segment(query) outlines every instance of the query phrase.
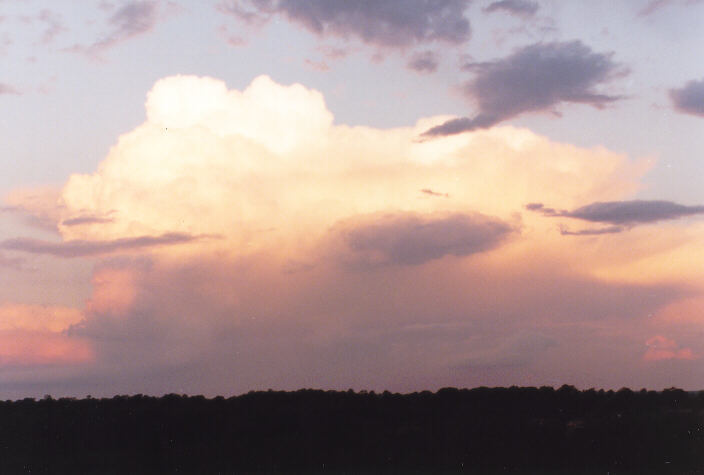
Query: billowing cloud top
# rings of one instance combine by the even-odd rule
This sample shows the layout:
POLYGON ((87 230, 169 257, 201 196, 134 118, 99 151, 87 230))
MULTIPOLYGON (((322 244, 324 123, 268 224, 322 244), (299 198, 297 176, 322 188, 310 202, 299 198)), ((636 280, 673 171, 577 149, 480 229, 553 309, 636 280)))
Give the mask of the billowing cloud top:
POLYGON ((368 0, 355 1, 339 0, 232 0, 222 3, 220 9, 225 12, 233 14, 250 23, 264 23, 273 15, 282 14, 290 20, 319 35, 331 35, 344 38, 353 37, 366 43, 378 46, 397 47, 406 47, 425 42, 438 40, 453 43, 461 43, 467 40, 470 34, 470 24, 463 14, 469 3, 465 0, 388 0, 384 1, 368 0))
MULTIPOLYGON (((418 235, 415 243, 431 256, 470 254, 464 250, 489 248, 505 229, 472 213, 480 212, 508 222, 529 198, 529 189, 537 183, 551 183, 545 197, 570 204, 576 195, 601 190, 602 195, 617 197, 627 189, 613 174, 617 170, 635 177, 640 173, 621 156, 602 151, 594 153, 565 145, 554 144, 527 131, 508 128, 492 130, 477 135, 423 143, 416 142, 417 134, 445 118, 423 119, 414 127, 385 130, 335 125, 321 95, 300 85, 283 86, 262 75, 243 91, 228 90, 223 82, 209 78, 177 76, 158 81, 147 96, 147 122, 121 137, 94 175, 73 175, 62 191, 55 219, 64 239, 81 243, 78 250, 26 241, 5 242, 5 247, 54 253, 92 252, 115 246, 122 248, 145 245, 144 236, 176 236, 218 236, 222 239, 193 240, 192 245, 223 247, 239 256, 264 249, 283 251, 314 246, 316 238, 326 238, 332 227, 353 217, 384 213, 394 215, 387 224, 371 228, 360 221, 363 230, 347 236, 368 236, 386 256, 396 255, 398 248, 381 244, 390 232, 415 226, 425 232, 459 237, 457 242, 434 242, 428 247, 418 235), (435 190, 445 197, 440 200, 421 190, 435 190), (419 221, 397 218, 412 211, 419 221), (560 149, 560 164, 550 159, 560 149), (439 213, 456 217, 441 219, 439 213)), ((45 217, 44 208, 31 202, 45 217)))
POLYGON ((549 109, 563 102, 584 103, 599 107, 617 100, 617 96, 609 95, 595 91, 596 86, 613 78, 621 69, 611 58, 610 54, 595 53, 580 41, 557 43, 540 43, 522 48, 505 58, 491 62, 466 65, 467 69, 475 72, 475 77, 464 85, 464 92, 478 104, 478 114, 473 118, 462 118, 450 120, 425 132, 425 136, 449 135, 472 130, 489 127, 523 113, 549 109))

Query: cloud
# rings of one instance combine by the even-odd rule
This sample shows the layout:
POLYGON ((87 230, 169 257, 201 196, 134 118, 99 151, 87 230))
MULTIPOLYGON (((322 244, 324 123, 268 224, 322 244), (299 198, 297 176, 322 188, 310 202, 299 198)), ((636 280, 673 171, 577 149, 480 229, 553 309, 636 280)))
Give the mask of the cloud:
POLYGON ((510 225, 496 218, 478 214, 454 214, 446 216, 425 216, 409 213, 353 218, 349 221, 335 225, 333 231, 344 243, 348 254, 341 258, 354 267, 362 267, 382 265, 417 265, 449 255, 461 257, 490 250, 496 247, 510 234, 515 231, 510 225))
POLYGON ((437 192, 431 189, 425 188, 420 190, 421 192, 422 193, 430 196, 441 197, 449 198, 449 194, 437 192))
POLYGON ((25 223, 30 226, 49 231, 56 232, 58 223, 61 221, 61 215, 64 210, 64 206, 61 202, 61 190, 55 187, 48 186, 29 189, 15 189, 8 193, 4 198, 6 205, 1 208, 2 212, 16 214, 22 217, 25 223))
POLYGON ((0 268, 4 268, 18 270, 24 270, 25 259, 17 257, 10 257, 3 255, 5 254, 0 254, 0 268))
POLYGON ((114 221, 114 219, 109 217, 95 216, 78 216, 73 218, 65 219, 61 222, 61 226, 75 226, 95 224, 99 224, 110 223, 114 221))
POLYGON ((74 308, 55 306, 45 306, 9 303, 5 303, 0 306, 0 369, 5 370, 9 367, 28 367, 84 364, 92 361, 94 354, 91 344, 86 339, 69 337, 64 333, 67 329, 83 320, 83 313, 74 308))
POLYGON ((108 241, 94 241, 76 240, 60 242, 52 242, 29 238, 18 238, 8 239, 0 242, 0 248, 7 250, 20 251, 35 254, 45 254, 58 257, 69 258, 92 256, 137 249, 186 243, 202 238, 202 236, 194 236, 182 233, 167 233, 159 236, 142 236, 131 238, 125 238, 108 241))
MULTIPOLYGON (((682 298, 695 284, 680 276, 661 282, 661 273, 635 273, 634 262, 669 251, 680 242, 700 243, 700 232, 684 238, 679 227, 624 233, 608 240, 565 239, 555 233, 554 223, 537 213, 517 213, 536 197, 572 209, 598 199, 617 201, 633 196, 650 165, 600 147, 589 149, 556 142, 525 129, 503 126, 433 141, 416 142, 419 133, 447 120, 447 116, 422 118, 413 126, 385 129, 337 124, 321 93, 298 84, 281 85, 262 75, 240 91, 210 77, 176 76, 159 80, 147 95, 145 121, 119 138, 93 173, 73 174, 56 194, 15 192, 11 206, 48 216, 63 240, 42 250, 65 254, 75 240, 104 252, 104 245, 172 232, 191 237, 217 235, 220 239, 192 239, 175 246, 135 247, 122 255, 99 259, 80 323, 71 326, 65 336, 90 343, 95 358, 80 369, 81 379, 64 383, 80 394, 192 392, 230 394, 258 388, 341 387, 411 390, 451 385, 550 384, 555 378, 593 386, 648 384, 655 380, 642 363, 643 342, 658 332, 682 340, 671 328, 653 328, 648 317, 682 298), (72 219, 110 217, 110 221, 70 225, 72 219), (623 265, 618 278, 603 269, 623 265), (593 371, 609 364, 610 372, 593 371), (472 372, 460 366, 472 362, 472 372)), ((677 276, 682 268, 665 258, 658 261, 677 276)), ((688 252, 688 262, 700 275, 697 253, 688 252)), ((44 392, 53 387, 40 375, 34 376, 44 392)))
POLYGON ((545 208, 541 203, 530 203, 525 207, 529 210, 539 212, 545 216, 574 218, 593 222, 608 223, 614 226, 595 233, 600 234, 606 232, 620 232, 622 226, 633 226, 638 224, 651 223, 664 220, 670 220, 704 213, 704 206, 687 206, 668 201, 656 200, 652 201, 642 200, 631 200, 629 201, 595 202, 575 209, 571 211, 563 210, 558 211, 552 208, 545 208))
POLYGON ((259 25, 265 24, 275 15, 283 15, 289 20, 320 36, 332 36, 345 39, 354 38, 371 45, 382 47, 408 47, 433 41, 441 41, 453 44, 459 44, 468 40, 470 35, 470 24, 464 14, 469 2, 465 0, 389 0, 382 2, 370 0, 355 1, 337 0, 281 0, 251 1, 235 0, 220 3, 219 11, 233 15, 250 24, 259 25))
POLYGON ((519 49, 509 56, 496 61, 469 65, 476 77, 463 85, 464 94, 476 101, 479 113, 473 118, 461 118, 451 119, 426 131, 423 135, 427 137, 450 135, 482 128, 487 128, 524 113, 547 110, 564 103, 582 103, 600 107, 615 101, 620 97, 598 92, 595 88, 623 71, 621 67, 611 59, 611 54, 596 53, 579 41, 570 42, 539 43, 519 49))
POLYGON ((506 338, 496 346, 489 348, 477 344, 478 348, 470 350, 468 355, 463 358, 457 363, 456 367, 462 369, 517 367, 525 367, 538 356, 559 344, 559 342, 553 338, 535 331, 525 331, 506 338))
POLYGON ((107 20, 110 30, 103 38, 89 45, 76 45, 71 48, 72 51, 82 53, 92 57, 99 57, 102 53, 123 42, 147 33, 155 27, 159 19, 159 3, 155 1, 145 0, 136 0, 134 1, 129 1, 116 10, 107 20))
POLYGON ((578 236, 589 235, 593 235, 612 234, 619 233, 625 230, 625 228, 620 226, 610 226, 602 228, 594 229, 584 229, 576 231, 571 231, 565 228, 560 228, 560 233, 563 235, 574 235, 578 236))
POLYGON ((0 306, 0 331, 15 330, 61 332, 68 329, 72 325, 77 324, 83 320, 83 316, 80 310, 68 307, 31 305, 11 303, 5 303, 0 306))
POLYGON ((693 5, 701 2, 701 0, 651 0, 638 12, 639 16, 647 16, 652 14, 666 7, 674 5, 693 5))
POLYGON ((12 86, 7 84, 1 83, 0 84, 0 95, 19 95, 21 94, 19 90, 12 86))
POLYGON ((424 51, 413 54, 406 66, 410 69, 422 73, 433 73, 438 69, 439 59, 437 53, 430 51, 424 51))
POLYGON ((676 110, 685 113, 704 117, 704 79, 697 81, 689 81, 682 88, 670 90, 670 97, 676 110))
POLYGON ((47 9, 43 9, 38 16, 39 20, 46 24, 46 28, 42 35, 41 42, 44 44, 49 44, 61 33, 68 31, 63 25, 60 15, 47 9))
POLYGON ((312 69, 317 71, 324 72, 329 71, 330 68, 328 64, 324 61, 316 61, 306 58, 303 63, 312 69))
POLYGON ((694 353, 691 348, 685 347, 681 347, 673 340, 660 335, 655 335, 647 340, 645 344, 649 348, 643 356, 644 361, 655 361, 676 359, 685 360, 693 360, 698 358, 694 353))
POLYGON ((490 13, 499 11, 503 11, 516 16, 525 17, 531 17, 536 14, 540 7, 537 2, 529 0, 501 0, 493 2, 483 9, 485 12, 490 13))

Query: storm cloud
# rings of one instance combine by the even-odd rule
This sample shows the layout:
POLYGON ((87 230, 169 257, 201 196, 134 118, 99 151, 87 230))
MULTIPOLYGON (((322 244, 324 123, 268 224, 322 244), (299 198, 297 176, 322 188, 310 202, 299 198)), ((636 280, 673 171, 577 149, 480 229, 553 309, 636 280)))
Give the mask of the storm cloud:
POLYGON ((510 225, 496 218, 476 213, 472 214, 454 214, 446 216, 426 216, 410 213, 402 213, 368 218, 357 224, 342 223, 338 232, 350 252, 344 259, 355 266, 396 265, 417 265, 449 255, 458 256, 466 256, 495 248, 514 230, 510 225))
POLYGON ((596 53, 579 41, 539 43, 522 48, 505 58, 490 62, 468 64, 464 68, 474 72, 475 77, 462 87, 466 96, 477 102, 478 114, 472 118, 462 118, 452 119, 425 132, 423 136, 445 136, 481 128, 487 128, 524 113, 549 110, 565 102, 588 104, 598 108, 618 100, 619 96, 605 94, 597 91, 597 86, 611 79, 624 70, 612 60, 611 54, 596 53))
POLYGON ((680 112, 704 117, 704 79, 697 81, 695 80, 687 82, 681 89, 672 89, 670 92, 670 97, 676 110, 680 112))
POLYGON ((436 40, 457 44, 467 41, 470 35, 470 24, 464 13, 469 3, 467 0, 389 0, 385 1, 369 0, 350 1, 344 0, 276 0, 254 1, 233 0, 221 4, 219 10, 234 15, 250 24, 265 24, 275 15, 283 15, 289 20, 320 36, 330 35, 346 39, 356 38, 368 44, 385 47, 405 47, 436 40))
MULTIPOLYGON (((610 232, 618 232, 623 229, 617 227, 624 226, 629 226, 679 218, 704 213, 704 206, 688 206, 668 201, 656 200, 631 200, 627 201, 595 202, 575 209, 571 211, 545 207, 540 203, 531 203, 525 206, 529 210, 539 212, 546 216, 574 218, 586 221, 611 224, 616 227, 593 231, 582 231, 577 234, 603 234, 610 232)), ((563 234, 576 234, 572 232, 563 232, 563 234)))

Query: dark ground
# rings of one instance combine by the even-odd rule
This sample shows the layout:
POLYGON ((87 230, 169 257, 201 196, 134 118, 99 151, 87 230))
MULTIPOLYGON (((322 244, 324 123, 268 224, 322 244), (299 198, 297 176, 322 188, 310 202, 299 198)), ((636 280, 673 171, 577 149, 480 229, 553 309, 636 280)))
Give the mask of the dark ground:
POLYGON ((439 391, 405 394, 303 390, 292 392, 253 392, 233 398, 169 395, 159 398, 143 396, 119 396, 109 399, 43 399, 0 402, 0 473, 298 473, 353 474, 399 473, 538 474, 606 474, 704 473, 704 392, 690 393, 675 388, 662 391, 579 391, 569 385, 558 388, 481 388, 466 390, 446 388, 439 391))

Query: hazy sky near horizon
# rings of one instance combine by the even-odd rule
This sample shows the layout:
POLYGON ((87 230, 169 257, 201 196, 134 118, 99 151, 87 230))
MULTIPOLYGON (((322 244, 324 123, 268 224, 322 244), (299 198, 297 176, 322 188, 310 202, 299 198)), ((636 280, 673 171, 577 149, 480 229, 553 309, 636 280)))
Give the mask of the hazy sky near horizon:
POLYGON ((449 386, 574 384, 579 387, 704 389, 704 67, 696 53, 704 41, 704 1, 684 0, 562 2, 554 0, 215 0, 0 1, 0 223, 0 397, 134 393, 238 394, 252 389, 317 387, 409 391, 449 386))

